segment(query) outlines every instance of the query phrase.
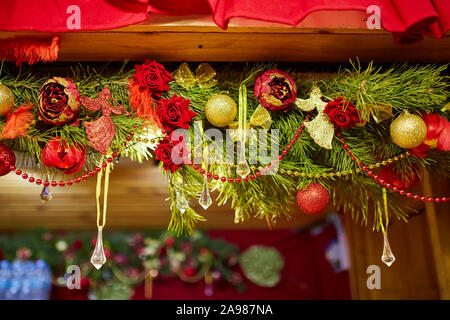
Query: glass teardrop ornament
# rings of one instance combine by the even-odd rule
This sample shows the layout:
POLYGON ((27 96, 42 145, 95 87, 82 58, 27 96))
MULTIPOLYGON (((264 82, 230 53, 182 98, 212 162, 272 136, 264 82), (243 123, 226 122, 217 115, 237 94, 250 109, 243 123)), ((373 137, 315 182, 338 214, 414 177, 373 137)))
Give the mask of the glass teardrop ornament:
POLYGON ((384 245, 381 260, 389 267, 393 264, 396 259, 391 250, 388 239, 387 232, 383 232, 384 245))
POLYGON ((242 177, 240 178, 245 178, 251 171, 246 159, 244 161, 240 162, 237 166, 236 173, 240 175, 242 177))
POLYGON ((202 192, 199 199, 199 204, 206 210, 211 206, 212 202, 209 189, 208 184, 207 176, 205 175, 203 179, 203 183, 202 192))
POLYGON ((188 201, 184 195, 184 192, 182 188, 178 189, 178 187, 176 191, 175 190, 176 196, 176 206, 178 209, 182 214, 185 213, 185 212, 189 206, 189 202, 188 201))
POLYGON ((95 248, 90 261, 91 263, 97 270, 101 268, 106 262, 106 257, 104 251, 102 237, 102 229, 100 226, 98 229, 98 233, 95 248))
POLYGON ((40 194, 41 201, 44 203, 45 203, 51 200, 52 199, 52 195, 50 191, 49 186, 44 186, 40 194))

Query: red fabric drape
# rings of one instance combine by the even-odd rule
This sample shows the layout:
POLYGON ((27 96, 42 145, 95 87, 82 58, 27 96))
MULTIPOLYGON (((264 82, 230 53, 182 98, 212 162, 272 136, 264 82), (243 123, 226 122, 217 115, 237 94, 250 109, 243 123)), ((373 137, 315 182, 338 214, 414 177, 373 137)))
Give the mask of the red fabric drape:
MULTIPOLYGON (((322 10, 354 10, 366 12, 368 5, 379 5, 381 12, 381 25, 387 30, 393 33, 397 42, 406 44, 419 41, 426 35, 439 38, 450 29, 450 0, 444 0, 284 0, 194 0, 190 1, 180 0, 99 0, 95 1, 83 0, 44 0, 36 1, 14 0, 3 0, 0 5, 0 30, 12 31, 17 30, 29 30, 54 32, 77 31, 67 27, 67 22, 71 14, 67 9, 72 5, 78 6, 80 10, 80 30, 93 30, 110 29, 138 23, 146 20, 151 13, 158 14, 184 15, 191 14, 211 14, 216 24, 222 28, 226 28, 230 19, 237 17, 247 18, 290 25, 296 25, 310 13, 322 10)), ((344 19, 337 12, 336 19, 344 19)))
POLYGON ((28 0, 2 0, 0 3, 0 30, 11 31, 27 30, 49 32, 61 32, 91 30, 101 30, 117 28, 139 23, 148 19, 148 6, 147 1, 127 0, 37 0, 30 1, 28 0), (71 29, 67 27, 72 22, 71 18, 75 12, 71 6, 77 6, 79 9, 80 29, 71 29))
MULTIPOLYGON (((208 0, 212 10, 212 17, 218 26, 225 28, 231 18, 239 17, 296 25, 310 13, 322 10, 356 10, 365 12, 370 5, 378 5, 381 13, 381 25, 387 30, 393 33, 397 42, 407 44, 423 39, 423 35, 428 35, 439 38, 449 29, 450 19, 450 1, 446 0, 343 0, 339 1, 331 0, 304 0, 300 1, 284 0, 277 1, 267 0, 208 0)), ((339 13, 336 13, 336 19, 340 18, 339 13)))

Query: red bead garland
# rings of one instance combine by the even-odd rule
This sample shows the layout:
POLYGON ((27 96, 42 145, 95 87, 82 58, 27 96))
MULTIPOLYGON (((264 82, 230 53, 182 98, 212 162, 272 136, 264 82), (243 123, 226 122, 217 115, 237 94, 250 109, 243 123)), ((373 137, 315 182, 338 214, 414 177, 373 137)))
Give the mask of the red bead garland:
MULTIPOLYGON (((448 201, 448 197, 437 197, 435 198, 422 196, 408 192, 403 189, 397 187, 393 187, 390 183, 386 183, 383 179, 379 179, 378 175, 373 175, 373 171, 367 171, 367 165, 363 165, 360 161, 356 161, 356 159, 356 158, 348 148, 349 148, 347 144, 343 144, 343 147, 351 157, 352 161, 355 161, 358 166, 361 166, 361 169, 378 184, 388 189, 398 193, 407 197, 407 198, 411 198, 425 202, 425 201, 439 203, 448 201)), ((344 143, 345 139, 344 138, 340 138, 341 134, 337 134, 340 140, 344 143)))
MULTIPOLYGON (((74 178, 74 180, 69 179, 66 181, 42 181, 41 179, 37 179, 31 176, 26 173, 22 173, 21 169, 16 169, 16 167, 12 165, 9 167, 10 171, 15 171, 16 175, 21 176, 24 180, 28 180, 31 183, 36 183, 36 185, 40 185, 43 183, 44 186, 50 186, 54 187, 58 186, 63 187, 66 185, 71 186, 73 182, 78 183, 82 180, 86 180, 90 177, 94 176, 95 174, 100 172, 102 169, 107 167, 107 162, 111 164, 114 160, 114 158, 118 158, 120 150, 121 149, 117 148, 117 152, 112 152, 112 157, 108 157, 106 162, 102 162, 101 168, 96 166, 95 171, 91 171, 81 177, 74 178)), ((134 132, 131 132, 129 137, 127 137, 127 141, 130 141, 132 136, 134 136, 134 132)), ((4 165, 10 165, 7 160, 4 165)), ((126 146, 126 142, 124 142, 123 145, 126 146)), ((0 161, 3 160, 5 159, 0 159, 0 161)))
MULTIPOLYGON (((252 173, 244 178, 236 177, 236 178, 221 176, 208 172, 199 166, 200 165, 190 163, 195 170, 199 171, 201 175, 205 174, 209 178, 223 182, 235 183, 247 182, 261 176, 274 166, 280 162, 297 141, 302 133, 305 125, 302 123, 299 129, 295 130, 295 133, 286 148, 282 150, 281 154, 266 167, 262 168, 254 174, 252 173)), ((354 156, 345 140, 342 136, 342 132, 336 132, 336 135, 343 144, 343 148, 351 158, 361 169, 364 172, 378 184, 401 195, 425 202, 425 201, 439 203, 444 203, 448 201, 449 197, 426 197, 411 193, 387 183, 376 175, 365 165, 354 156)), ((54 181, 43 181, 30 176, 19 169, 12 165, 9 167, 11 171, 15 171, 16 175, 21 176, 25 180, 40 185, 56 187, 57 186, 63 187, 66 185, 70 186, 74 183, 79 183, 83 180, 86 180, 107 167, 107 163, 112 163, 114 158, 118 158, 121 150, 117 147, 116 152, 112 152, 112 157, 107 157, 107 162, 103 162, 100 167, 96 167, 95 170, 76 178, 58 182, 54 181)), ((130 135, 126 137, 126 141, 131 141, 134 136, 134 132, 130 132, 130 135)), ((311 116, 309 113, 304 121, 306 123, 311 116)), ((123 142, 122 146, 127 147, 127 142, 123 142)), ((5 165, 10 165, 6 160, 5 165)))

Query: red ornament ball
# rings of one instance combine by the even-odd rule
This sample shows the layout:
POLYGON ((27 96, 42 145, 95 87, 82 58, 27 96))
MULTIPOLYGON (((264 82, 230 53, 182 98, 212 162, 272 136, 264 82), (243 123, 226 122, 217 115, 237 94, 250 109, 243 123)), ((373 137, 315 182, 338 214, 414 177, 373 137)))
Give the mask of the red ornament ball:
POLYGON ((5 145, 0 143, 0 159, 1 157, 0 164, 0 176, 7 175, 10 171, 10 166, 14 166, 16 160, 14 152, 8 147, 5 145))
POLYGON ((328 206, 329 200, 329 195, 327 190, 323 186, 318 183, 312 183, 305 189, 299 190, 297 194, 297 203, 300 210, 307 214, 317 214, 321 212, 328 206))

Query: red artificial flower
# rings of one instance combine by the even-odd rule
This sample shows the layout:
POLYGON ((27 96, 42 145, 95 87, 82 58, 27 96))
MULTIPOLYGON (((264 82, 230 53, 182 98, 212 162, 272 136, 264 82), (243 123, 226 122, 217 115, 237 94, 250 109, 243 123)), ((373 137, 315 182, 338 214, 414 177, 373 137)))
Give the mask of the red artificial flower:
POLYGON ((73 241, 72 246, 73 250, 77 251, 78 250, 82 249, 83 245, 82 241, 79 239, 77 239, 73 241))
POLYGON ((90 282, 89 278, 85 277, 81 278, 80 282, 80 286, 83 288, 85 288, 89 287, 90 282))
POLYGON ((432 114, 422 113, 422 117, 427 127, 427 134, 425 139, 422 144, 417 147, 410 149, 409 153, 417 157, 423 157, 427 156, 428 150, 436 148, 441 151, 450 151, 450 122, 441 116, 437 114, 432 114))
POLYGON ((279 70, 269 70, 267 71, 258 73, 255 77, 254 94, 255 98, 259 100, 260 104, 268 110, 277 111, 288 111, 291 107, 296 98, 297 92, 297 86, 293 79, 287 74, 279 70))
POLYGON ((111 257, 111 252, 108 248, 104 248, 105 257, 108 259, 111 257))
POLYGON ((191 242, 183 242, 181 245, 181 249, 184 253, 188 254, 192 252, 193 246, 191 242))
POLYGON ((163 92, 170 90, 168 83, 172 81, 172 77, 170 73, 160 64, 155 61, 146 60, 144 64, 135 66, 136 73, 135 73, 134 77, 136 81, 141 89, 146 89, 148 88, 151 94, 159 98, 163 92))
POLYGON ((46 123, 58 126, 62 125, 75 119, 80 109, 80 94, 75 84, 72 80, 58 77, 54 77, 54 78, 47 80, 42 87, 38 97, 38 106, 37 111, 40 119, 46 123))
POLYGON ((176 240, 172 237, 169 237, 165 239, 165 244, 170 247, 174 245, 175 241, 176 240))
POLYGON ((171 99, 162 99, 158 101, 157 108, 157 113, 159 117, 161 123, 163 127, 167 133, 179 128, 185 129, 189 129, 189 123, 191 119, 197 115, 194 111, 189 110, 189 106, 190 100, 181 97, 174 94, 171 99))
POLYGON ((360 117, 359 113, 353 105, 351 101, 345 99, 341 96, 328 103, 325 108, 323 112, 327 114, 333 124, 337 127, 343 129, 347 129, 351 127, 355 127, 359 123, 365 122, 360 117))
POLYGON ((158 251, 160 257, 162 257, 166 256, 167 252, 167 247, 165 246, 163 246, 159 248, 158 251))
POLYGON ((188 154, 184 154, 183 150, 186 150, 182 137, 177 141, 171 141, 171 138, 167 135, 158 145, 155 151, 156 159, 163 162, 163 168, 166 170, 170 170, 171 173, 175 172, 177 169, 187 161, 188 154), (176 155, 173 151, 174 147, 180 145, 179 151, 176 155))
POLYGON ((428 151, 430 148, 430 146, 424 143, 422 143, 422 144, 414 148, 408 150, 409 154, 420 158, 426 157, 428 155, 428 151))
POLYGON ((54 167, 62 171, 66 174, 70 174, 78 172, 84 165, 86 157, 85 148, 80 146, 70 146, 64 141, 60 137, 56 137, 51 139, 44 148, 41 153, 41 160, 44 165, 50 167, 54 167))
POLYGON ((195 268, 193 267, 186 267, 183 271, 184 275, 188 277, 192 277, 196 275, 197 272, 195 268))
POLYGON ((127 258, 124 254, 118 253, 120 254, 115 254, 113 258, 114 261, 119 264, 123 264, 127 263, 128 259, 127 258))
POLYGON ((388 165, 380 171, 378 175, 380 179, 385 180, 383 181, 401 189, 408 189, 418 184, 420 180, 419 175, 419 170, 415 167, 412 168, 412 175, 400 174, 393 169, 395 168, 391 165, 388 165))

